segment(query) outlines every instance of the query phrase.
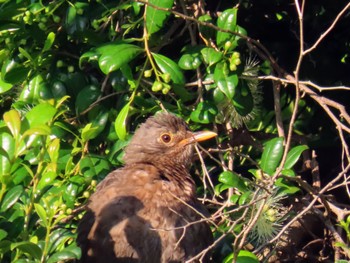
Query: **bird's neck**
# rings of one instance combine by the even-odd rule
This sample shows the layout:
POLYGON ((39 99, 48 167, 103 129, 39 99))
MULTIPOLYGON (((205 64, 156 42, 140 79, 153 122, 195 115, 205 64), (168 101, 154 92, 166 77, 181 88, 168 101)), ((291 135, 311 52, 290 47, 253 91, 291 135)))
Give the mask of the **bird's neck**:
POLYGON ((173 166, 169 169, 165 167, 161 169, 160 170, 164 179, 168 181, 181 189, 190 196, 194 196, 195 192, 195 184, 186 167, 182 165, 180 166, 173 166))

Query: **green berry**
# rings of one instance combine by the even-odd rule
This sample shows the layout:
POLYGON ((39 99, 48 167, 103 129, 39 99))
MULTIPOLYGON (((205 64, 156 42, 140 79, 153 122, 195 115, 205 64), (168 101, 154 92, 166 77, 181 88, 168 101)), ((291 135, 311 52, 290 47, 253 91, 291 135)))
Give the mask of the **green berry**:
POLYGON ((155 81, 152 86, 152 88, 151 88, 153 92, 157 92, 163 89, 163 84, 161 82, 157 81, 155 81))

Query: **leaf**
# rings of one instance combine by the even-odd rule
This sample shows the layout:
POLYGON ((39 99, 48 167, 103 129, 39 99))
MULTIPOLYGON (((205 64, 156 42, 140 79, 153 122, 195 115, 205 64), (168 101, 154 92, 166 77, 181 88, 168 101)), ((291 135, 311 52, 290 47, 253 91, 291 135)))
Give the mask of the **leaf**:
POLYGON ((295 194, 295 193, 300 191, 300 188, 294 185, 287 181, 283 178, 278 178, 275 182, 274 184, 279 188, 279 194, 286 194, 290 195, 295 194))
POLYGON ((246 82, 241 80, 240 80, 235 90, 235 93, 233 97, 233 104, 237 112, 240 116, 246 116, 251 113, 254 107, 254 100, 251 92, 246 82))
POLYGON ((283 153, 283 148, 284 150, 283 143, 283 137, 278 137, 272 139, 265 143, 264 151, 263 151, 260 165, 262 170, 266 173, 270 175, 273 175, 274 170, 275 171, 279 164, 281 160, 283 153))
POLYGON ((52 46, 55 40, 55 35, 56 37, 55 33, 51 32, 50 32, 47 37, 44 44, 43 51, 44 52, 49 50, 52 46))
POLYGON ((11 84, 16 84, 21 82, 24 81, 28 74, 29 70, 29 68, 24 67, 23 64, 19 63, 13 59, 9 59, 5 61, 4 61, 2 65, 1 72, 1 79, 5 82, 11 84))
POLYGON ((20 95, 20 100, 21 100, 27 103, 38 103, 40 100, 45 99, 43 100, 49 99, 53 97, 51 91, 48 87, 47 83, 40 74, 38 74, 31 79, 27 85, 25 85, 20 95))
MULTIPOLYGON (((202 36, 207 39, 214 39, 216 31, 212 28, 204 25, 199 24, 199 30, 202 36)), ((211 16, 207 14, 201 16, 197 19, 201 22, 205 22, 208 23, 213 24, 213 20, 211 16)))
POLYGON ((181 70, 177 64, 172 60, 167 57, 164 56, 159 54, 152 53, 153 56, 157 65, 163 73, 168 73, 170 76, 172 83, 173 81, 172 89, 179 98, 184 102, 191 100, 197 96, 196 94, 192 94, 187 91, 184 87, 185 82, 185 78, 181 70))
MULTIPOLYGON (((169 15, 169 12, 157 9, 148 5, 147 4, 146 11, 146 27, 148 35, 150 35, 154 33, 159 31, 163 26, 165 21, 169 15)), ((174 0, 150 0, 147 2, 158 7, 170 9, 173 6, 174 0)))
MULTIPOLYGON (((222 13, 219 17, 217 23, 217 25, 219 28, 228 30, 235 31, 236 27, 237 17, 237 8, 233 8, 235 9, 228 9, 222 12, 222 13)), ((230 33, 229 33, 218 31, 217 34, 216 38, 216 42, 218 46, 222 46, 228 41, 230 40, 235 36, 230 33)))
POLYGON ((215 105, 213 105, 209 102, 204 101, 199 103, 196 108, 195 111, 192 112, 190 116, 191 120, 198 123, 206 124, 214 122, 215 118, 218 113, 218 111, 215 105))
POLYGON ((167 57, 160 54, 152 53, 152 54, 157 65, 163 73, 169 73, 174 84, 184 85, 185 83, 185 79, 183 74, 181 70, 177 64, 174 61, 167 57))
POLYGON ((1 229, 0 230, 0 241, 4 239, 8 234, 5 230, 1 229))
POLYGON ((126 129, 126 121, 129 111, 130 106, 130 102, 126 104, 119 113, 115 121, 115 125, 114 125, 118 138, 122 140, 125 140, 127 134, 126 129))
POLYGON ((237 257, 236 263, 258 263, 260 262, 256 255, 249 251, 244 250, 240 250, 237 257))
POLYGON ((15 153, 15 147, 16 143, 13 137, 7 132, 0 131, 0 176, 1 182, 5 184, 6 182, 2 180, 6 179, 2 176, 9 175, 11 168, 15 153))
POLYGON ((215 66, 214 75, 214 80, 216 83, 221 92, 223 92, 228 99, 232 99, 234 97, 237 84, 238 84, 238 78, 237 74, 233 74, 228 70, 227 65, 225 62, 220 62, 215 66))
POLYGON ((143 51, 140 47, 130 44, 120 44, 116 45, 107 45, 97 49, 101 54, 98 62, 101 70, 105 75, 113 71, 120 69, 124 65, 128 63, 143 51))
POLYGON ((107 159, 97 155, 88 154, 90 155, 85 156, 80 162, 80 171, 84 176, 86 178, 91 178, 89 179, 95 178, 100 176, 104 176, 108 174, 110 170, 110 164, 107 159))
POLYGON ((36 203, 35 202, 34 207, 36 212, 40 218, 42 222, 44 227, 47 227, 48 226, 48 222, 47 218, 48 216, 46 211, 40 204, 36 203))
POLYGON ((46 124, 52 121, 57 111, 57 109, 50 104, 48 103, 43 103, 38 105, 33 108, 28 112, 27 113, 25 117, 29 124, 31 128, 36 128, 34 127, 39 126, 41 127, 46 124))
POLYGON ((193 70, 198 68, 201 64, 202 63, 200 55, 200 47, 198 46, 194 47, 190 46, 191 47, 185 47, 184 50, 185 50, 184 54, 180 57, 178 64, 181 69, 188 70, 193 70))
POLYGON ((1 75, 1 71, 0 74, 0 94, 4 93, 11 89, 13 88, 11 87, 15 86, 10 83, 5 82, 2 78, 1 75))
POLYGON ((308 146, 304 145, 301 145, 293 147, 289 152, 288 152, 286 160, 284 167, 284 169, 290 169, 293 167, 300 157, 300 156, 302 153, 304 151, 308 149, 308 146))
POLYGON ((248 190, 248 189, 243 180, 239 175, 233 172, 229 171, 223 171, 219 176, 218 180, 222 183, 229 186, 230 187, 234 187, 238 189, 239 191, 244 192, 248 190))
POLYGON ((56 163, 58 159, 59 155, 60 143, 60 139, 56 138, 54 138, 50 143, 47 148, 47 151, 50 157, 51 161, 51 162, 56 163))
POLYGON ((89 85, 85 87, 78 93, 75 103, 76 113, 79 114, 91 106, 91 104, 97 100, 101 94, 101 91, 97 86, 93 85, 89 85))
POLYGON ((68 262, 70 260, 77 259, 77 255, 70 251, 60 251, 55 253, 48 259, 47 263, 65 262, 68 262))
POLYGON ((5 195, 2 201, 1 206, 1 212, 4 212, 11 208, 17 201, 22 194, 23 192, 23 186, 21 185, 17 185, 10 189, 5 195))
POLYGON ((10 247, 12 249, 10 250, 18 249, 25 253, 27 253, 33 257, 37 260, 40 260, 42 255, 42 251, 40 247, 37 245, 31 242, 27 241, 22 241, 24 242, 12 243, 10 247))
POLYGON ((11 110, 9 111, 4 113, 3 118, 7 126, 11 132, 14 138, 17 139, 19 135, 21 128, 21 123, 20 116, 17 110, 11 110))
POLYGON ((209 67, 215 64, 221 60, 223 56, 223 55, 221 52, 217 51, 216 50, 212 48, 206 47, 201 50, 201 53, 205 62, 206 63, 210 66, 209 67))
POLYGON ((52 182, 56 179, 57 175, 57 173, 53 171, 48 171, 50 172, 45 172, 40 179, 36 189, 40 192, 42 190, 47 186, 51 186, 52 182))
POLYGON ((99 67, 104 74, 107 74, 111 72, 119 69, 123 66, 128 63, 141 53, 143 52, 143 49, 135 45, 123 42, 119 42, 113 43, 106 44, 91 50, 83 54, 80 58, 79 65, 81 66, 82 62, 86 60, 91 61, 98 60, 99 67))

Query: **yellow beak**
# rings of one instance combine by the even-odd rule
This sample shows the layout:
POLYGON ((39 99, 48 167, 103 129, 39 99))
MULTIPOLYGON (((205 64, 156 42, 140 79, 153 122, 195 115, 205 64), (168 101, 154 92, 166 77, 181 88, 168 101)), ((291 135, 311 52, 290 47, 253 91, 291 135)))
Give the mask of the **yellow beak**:
POLYGON ((203 141, 208 140, 218 135, 217 134, 217 133, 210 131, 201 131, 197 132, 191 134, 193 135, 189 137, 182 140, 179 144, 181 145, 185 145, 197 142, 199 142, 203 141))

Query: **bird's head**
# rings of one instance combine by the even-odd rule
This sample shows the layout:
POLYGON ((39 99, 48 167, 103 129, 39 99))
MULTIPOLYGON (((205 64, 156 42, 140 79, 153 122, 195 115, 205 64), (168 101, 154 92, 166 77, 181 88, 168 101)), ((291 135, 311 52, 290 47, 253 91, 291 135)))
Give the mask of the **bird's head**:
POLYGON ((126 164, 141 163, 149 163, 159 167, 163 167, 167 164, 179 167, 179 166, 183 166, 187 167, 191 161, 193 144, 202 141, 212 138, 218 134, 210 131, 191 132, 184 121, 180 118, 172 114, 166 113, 160 113, 147 119, 137 130, 127 148, 126 146, 124 160, 126 164))

